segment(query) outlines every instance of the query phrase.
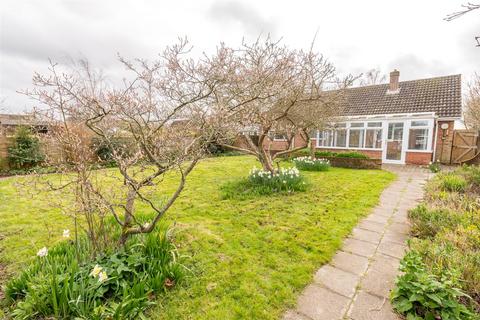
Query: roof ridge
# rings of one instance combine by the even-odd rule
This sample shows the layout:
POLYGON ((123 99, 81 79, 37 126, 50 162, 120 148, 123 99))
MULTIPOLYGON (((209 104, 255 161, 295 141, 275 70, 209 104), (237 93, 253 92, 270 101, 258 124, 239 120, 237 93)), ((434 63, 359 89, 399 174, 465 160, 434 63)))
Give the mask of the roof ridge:
MULTIPOLYGON (((411 80, 399 81, 399 84, 404 83, 419 81, 428 80, 432 80, 441 78, 460 77, 460 79, 462 74, 451 74, 453 75, 448 75, 440 76, 425 78, 415 79, 411 80)), ((365 88, 374 87, 379 86, 377 87, 383 86, 387 86, 389 85, 388 81, 387 83, 375 84, 368 85, 362 86, 358 86, 347 88, 345 89, 354 89, 365 88)))

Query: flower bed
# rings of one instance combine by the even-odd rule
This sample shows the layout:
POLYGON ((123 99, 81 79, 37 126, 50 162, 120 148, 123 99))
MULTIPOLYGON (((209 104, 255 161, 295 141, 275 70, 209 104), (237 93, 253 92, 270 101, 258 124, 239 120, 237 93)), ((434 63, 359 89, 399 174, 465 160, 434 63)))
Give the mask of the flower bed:
MULTIPOLYGON (((73 241, 64 241, 54 246, 49 250, 46 246, 37 251, 37 258, 17 276, 11 279, 5 286, 5 302, 7 310, 14 318, 25 319, 143 319, 147 308, 156 304, 155 295, 162 295, 183 279, 184 267, 180 264, 176 248, 165 233, 155 232, 130 239, 125 248, 100 255, 92 259, 92 249, 82 237, 76 245, 73 241)), ((64 230, 64 237, 70 237, 69 230, 64 230)))
MULTIPOLYGON (((370 158, 364 154, 357 152, 342 152, 320 151, 316 150, 314 154, 315 154, 315 158, 328 160, 331 166, 336 167, 350 168, 357 169, 381 169, 382 161, 381 159, 374 159, 370 158)), ((294 157, 310 157, 310 149, 303 149, 298 151, 293 154, 294 157)))
POLYGON ((317 159, 304 156, 306 157, 298 157, 294 159, 293 160, 293 161, 298 169, 308 171, 325 171, 329 170, 330 166, 330 161, 326 159, 317 159))
POLYGON ((257 185, 266 187, 273 190, 290 192, 302 189, 305 184, 303 177, 302 178, 299 171, 296 167, 290 168, 282 168, 274 173, 260 169, 254 167, 250 172, 248 179, 253 185, 257 185))
POLYGON ((251 196, 268 195, 279 193, 292 193, 298 191, 306 191, 307 185, 304 178, 296 167, 288 168, 282 168, 274 172, 274 173, 260 169, 254 167, 247 178, 226 184, 222 187, 223 199, 242 198, 251 196))
POLYGON ((480 168, 472 166, 459 168, 452 172, 437 175, 427 183, 425 200, 422 204, 409 212, 409 217, 412 223, 411 235, 415 236, 409 241, 410 252, 402 260, 402 275, 398 277, 392 296, 393 307, 408 319, 480 319, 480 313, 480 186, 480 168))

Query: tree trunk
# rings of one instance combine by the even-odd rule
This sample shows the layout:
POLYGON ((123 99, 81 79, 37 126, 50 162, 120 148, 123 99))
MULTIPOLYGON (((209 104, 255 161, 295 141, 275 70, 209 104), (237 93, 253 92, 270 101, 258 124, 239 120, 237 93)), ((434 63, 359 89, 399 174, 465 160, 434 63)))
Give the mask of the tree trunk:
POLYGON ((272 159, 267 150, 261 150, 259 156, 258 154, 258 158, 261 164, 262 164, 263 170, 271 172, 272 174, 276 171, 275 170, 272 159))
POLYGON ((310 142, 310 156, 313 160, 315 157, 315 149, 314 142, 312 139, 310 142))
POLYGON ((122 233, 119 241, 120 245, 124 246, 130 234, 126 231, 131 227, 132 222, 132 218, 136 193, 133 186, 130 186, 128 191, 126 204, 125 209, 124 223, 122 229, 122 233))

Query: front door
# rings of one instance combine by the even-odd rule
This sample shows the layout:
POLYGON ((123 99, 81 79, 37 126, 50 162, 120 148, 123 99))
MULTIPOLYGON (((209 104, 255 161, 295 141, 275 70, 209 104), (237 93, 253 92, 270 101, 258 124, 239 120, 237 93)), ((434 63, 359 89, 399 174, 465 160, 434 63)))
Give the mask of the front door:
POLYGON ((404 122, 388 122, 388 127, 386 141, 383 154, 384 162, 389 163, 396 163, 403 164, 405 160, 405 152, 403 144, 404 138, 404 122))

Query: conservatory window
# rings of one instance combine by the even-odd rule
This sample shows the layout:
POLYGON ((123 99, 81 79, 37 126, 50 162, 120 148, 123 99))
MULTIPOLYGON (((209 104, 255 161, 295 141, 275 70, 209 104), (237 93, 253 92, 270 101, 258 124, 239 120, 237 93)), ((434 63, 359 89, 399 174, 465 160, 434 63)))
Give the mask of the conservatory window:
POLYGON ((409 131, 409 135, 408 148, 411 150, 427 150, 428 148, 429 124, 429 122, 423 120, 421 121, 412 121, 411 126, 409 131))
POLYGON ((382 145, 382 122, 369 122, 367 125, 365 141, 365 148, 381 149, 382 145))
POLYGON ((364 133, 365 135, 364 123, 351 123, 349 133, 349 147, 358 148, 363 148, 364 144, 364 133))

